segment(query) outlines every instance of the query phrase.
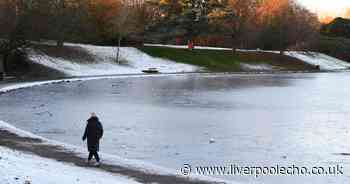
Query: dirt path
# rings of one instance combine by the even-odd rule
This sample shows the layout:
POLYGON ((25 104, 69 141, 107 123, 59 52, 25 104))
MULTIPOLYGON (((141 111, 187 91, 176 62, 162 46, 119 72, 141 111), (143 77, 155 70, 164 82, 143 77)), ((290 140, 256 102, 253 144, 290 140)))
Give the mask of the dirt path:
MULTIPOLYGON (((0 130, 0 146, 6 147, 20 151, 28 152, 42 157, 56 160, 61 162, 72 163, 79 167, 86 167, 86 160, 78 156, 77 153, 72 152, 62 147, 48 144, 44 142, 40 139, 31 138, 27 137, 21 137, 17 135, 6 130, 0 130)), ((214 182, 203 181, 197 180, 191 180, 184 177, 170 175, 152 174, 141 171, 134 169, 121 166, 102 163, 98 169, 101 170, 121 175, 131 178, 139 182, 147 184, 153 183, 164 184, 209 184, 214 182)), ((224 184, 221 182, 216 182, 216 184, 224 184)))

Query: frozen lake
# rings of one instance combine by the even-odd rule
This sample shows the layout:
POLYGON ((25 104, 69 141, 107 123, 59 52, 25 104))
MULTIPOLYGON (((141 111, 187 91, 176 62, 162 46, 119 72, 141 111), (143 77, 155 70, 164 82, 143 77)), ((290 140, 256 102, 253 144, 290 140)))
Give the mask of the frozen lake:
POLYGON ((44 137, 84 147, 81 137, 90 112, 97 112, 105 128, 105 134, 101 147, 102 151, 108 153, 131 159, 141 160, 173 169, 179 169, 185 164, 197 166, 237 164, 243 166, 289 166, 293 164, 300 166, 332 166, 338 164, 344 166, 345 176, 282 177, 280 176, 255 178, 251 176, 239 177, 224 177, 227 179, 244 183, 285 183, 289 184, 300 183, 306 184, 347 183, 350 179, 350 156, 343 156, 338 154, 350 152, 350 84, 350 73, 316 73, 314 74, 279 74, 249 75, 211 74, 110 79, 55 84, 19 90, 0 95, 0 119, 44 137), (212 144, 208 143, 212 139, 216 141, 212 144))

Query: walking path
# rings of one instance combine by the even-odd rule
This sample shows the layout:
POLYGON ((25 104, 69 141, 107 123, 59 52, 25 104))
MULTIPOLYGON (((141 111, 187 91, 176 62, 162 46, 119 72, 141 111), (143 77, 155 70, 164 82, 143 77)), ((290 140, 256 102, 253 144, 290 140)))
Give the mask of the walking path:
MULTIPOLYGON (((35 155, 45 158, 57 160, 57 161, 76 165, 78 167, 86 167, 86 161, 87 160, 77 155, 79 153, 75 153, 61 146, 53 145, 49 144, 42 140, 37 138, 26 137, 20 136, 16 134, 4 129, 0 129, 0 146, 5 147, 19 151, 28 152, 35 155)), ((100 167, 95 169, 127 177, 141 183, 173 184, 224 184, 221 182, 206 181, 197 179, 192 179, 180 176, 172 175, 165 175, 161 174, 149 173, 139 170, 122 166, 104 163, 102 162, 100 167)))

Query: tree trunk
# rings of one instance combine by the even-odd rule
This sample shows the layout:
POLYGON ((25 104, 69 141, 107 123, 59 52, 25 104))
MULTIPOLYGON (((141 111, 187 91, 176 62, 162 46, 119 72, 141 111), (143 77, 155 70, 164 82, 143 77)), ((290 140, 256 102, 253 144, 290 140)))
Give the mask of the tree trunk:
POLYGON ((64 42, 63 39, 58 39, 57 42, 57 47, 63 47, 64 46, 64 42))
POLYGON ((236 53, 235 39, 234 36, 231 37, 232 41, 232 54, 235 55, 236 53))
POLYGON ((0 81, 4 79, 4 67, 3 58, 0 57, 0 81))
POLYGON ((4 54, 3 57, 2 64, 3 62, 3 75, 7 74, 5 73, 8 72, 8 54, 4 54))
POLYGON ((65 31, 63 27, 63 25, 62 25, 60 26, 58 27, 60 28, 57 28, 59 32, 57 32, 56 46, 60 48, 64 46, 64 41, 65 35, 64 31, 65 31))
POLYGON ((120 60, 119 58, 120 56, 120 52, 121 40, 122 39, 120 35, 118 38, 118 43, 117 52, 116 61, 119 65, 120 63, 119 59, 120 60))
POLYGON ((232 55, 235 55, 236 53, 236 49, 233 45, 232 50, 232 55))

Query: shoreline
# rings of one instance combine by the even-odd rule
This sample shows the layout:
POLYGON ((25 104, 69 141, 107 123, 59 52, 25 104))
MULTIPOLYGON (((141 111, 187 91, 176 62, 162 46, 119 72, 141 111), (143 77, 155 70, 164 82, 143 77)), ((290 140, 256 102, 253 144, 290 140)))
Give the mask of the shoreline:
POLYGON ((137 74, 139 73, 131 74, 122 74, 108 75, 86 76, 73 76, 69 77, 69 76, 65 77, 49 78, 46 80, 42 80, 42 78, 31 78, 27 80, 23 80, 13 79, 9 81, 0 81, 0 94, 19 89, 36 86, 43 85, 53 84, 63 82, 69 82, 84 81, 106 79, 124 78, 133 77, 160 77, 175 76, 198 75, 228 75, 237 76, 241 75, 245 76, 252 75, 258 75, 289 74, 300 74, 323 73, 343 73, 350 72, 350 68, 349 70, 332 70, 328 71, 324 70, 318 71, 271 71, 249 72, 179 72, 169 73, 147 74, 137 74))
POLYGON ((25 131, 16 128, 9 124, 0 121, 0 132, 1 136, 0 143, 0 147, 8 148, 23 153, 27 153, 38 156, 41 158, 53 160, 65 164, 71 164, 75 167, 86 168, 92 168, 95 170, 115 174, 119 176, 131 179, 137 182, 143 183, 176 184, 218 184, 231 183, 224 181, 220 181, 220 179, 200 177, 192 176, 194 177, 185 177, 176 173, 166 172, 158 172, 159 168, 152 169, 153 165, 149 164, 150 169, 147 168, 147 165, 140 164, 140 166, 132 166, 132 163, 126 164, 114 164, 112 157, 102 153, 102 156, 107 158, 102 160, 100 168, 86 166, 86 158, 83 157, 84 152, 80 152, 79 148, 72 146, 68 146, 58 142, 45 139, 25 131))
MULTIPOLYGON (((76 147, 44 138, 14 127, 10 124, 0 121, 0 135, 2 136, 0 139, 0 147, 8 148, 23 153, 27 153, 38 156, 41 158, 53 160, 65 164, 73 164, 74 167, 87 168, 86 163, 85 153, 76 147)), ((123 163, 124 159, 126 162, 130 161, 122 158, 116 158, 107 154, 102 153, 103 156, 106 157, 109 164, 102 162, 100 168, 93 168, 100 171, 118 175, 122 177, 126 177, 141 183, 178 184, 215 184, 232 183, 227 181, 221 181, 221 179, 213 178, 202 176, 196 176, 186 177, 181 175, 176 171, 171 172, 167 169, 156 166, 149 163, 144 163, 140 160, 140 164, 130 163, 123 163)), ((162 75, 160 74, 153 75, 151 74, 129 74, 125 75, 100 76, 88 77, 77 77, 51 80, 41 81, 15 81, 8 83, 0 83, 0 95, 6 93, 13 91, 37 86, 53 84, 64 82, 71 82, 91 80, 107 79, 131 77, 157 77, 162 75)), ((185 75, 184 73, 170 74, 173 75, 185 75)), ((164 75, 169 76, 169 74, 162 74, 164 75)))

